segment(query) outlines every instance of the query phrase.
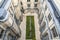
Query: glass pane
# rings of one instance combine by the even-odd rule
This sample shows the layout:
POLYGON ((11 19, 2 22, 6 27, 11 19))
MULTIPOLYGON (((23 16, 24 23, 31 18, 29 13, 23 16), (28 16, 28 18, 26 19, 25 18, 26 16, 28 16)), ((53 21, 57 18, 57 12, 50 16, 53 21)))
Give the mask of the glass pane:
POLYGON ((30 0, 27 0, 27 2, 30 2, 30 0))
POLYGON ((38 0, 35 0, 35 2, 38 2, 38 0))
POLYGON ((34 7, 37 7, 37 4, 34 4, 34 7))
POLYGON ((30 4, 27 4, 28 7, 30 7, 30 4))

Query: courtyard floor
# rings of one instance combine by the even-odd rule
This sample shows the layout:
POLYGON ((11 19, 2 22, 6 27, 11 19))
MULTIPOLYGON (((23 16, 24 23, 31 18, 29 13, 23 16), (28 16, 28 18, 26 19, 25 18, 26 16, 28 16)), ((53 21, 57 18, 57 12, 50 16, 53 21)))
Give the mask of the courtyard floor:
POLYGON ((34 20, 35 26, 35 32, 36 40, 40 40, 40 35, 39 26, 38 19, 38 15, 35 13, 30 14, 32 13, 30 13, 25 14, 23 16, 23 20, 20 26, 21 30, 21 34, 22 32, 21 37, 19 40, 26 40, 26 16, 34 16, 34 20))

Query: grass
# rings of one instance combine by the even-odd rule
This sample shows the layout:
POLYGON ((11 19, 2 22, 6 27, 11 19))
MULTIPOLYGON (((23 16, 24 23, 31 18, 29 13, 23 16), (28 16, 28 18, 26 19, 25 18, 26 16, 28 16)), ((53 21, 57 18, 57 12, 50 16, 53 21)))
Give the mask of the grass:
POLYGON ((34 16, 27 16, 26 19, 26 40, 29 39, 36 40, 35 33, 35 27, 34 20, 34 16), (31 26, 31 30, 30 28, 31 26), (30 23, 30 21, 31 21, 31 22, 30 23), (31 34, 31 35, 30 36, 30 34, 31 34))

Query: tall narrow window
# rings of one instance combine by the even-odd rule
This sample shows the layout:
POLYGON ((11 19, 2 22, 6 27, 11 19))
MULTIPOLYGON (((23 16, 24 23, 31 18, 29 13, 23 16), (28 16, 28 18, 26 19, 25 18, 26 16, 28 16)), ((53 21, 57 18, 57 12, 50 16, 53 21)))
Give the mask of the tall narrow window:
POLYGON ((30 0, 27 0, 27 2, 30 2, 30 0))
POLYGON ((35 2, 38 2, 38 0, 35 0, 35 2))
POLYGON ((27 4, 28 7, 30 7, 30 4, 27 4))
POLYGON ((4 30, 0 28, 0 38, 2 38, 3 32, 4 30))
POLYGON ((52 18, 50 14, 49 12, 48 18, 49 22, 52 18))
POLYGON ((37 7, 37 4, 34 4, 34 7, 37 7))
POLYGON ((22 6, 21 8, 21 12, 24 13, 24 10, 22 6))
POLYGON ((22 3, 21 1, 21 5, 24 5, 22 3))
POLYGON ((44 39, 41 40, 49 40, 49 38, 48 33, 45 33, 42 38, 44 39))
POLYGON ((44 2, 45 0, 42 1, 44 2))
POLYGON ((45 5, 45 10, 47 10, 47 5, 45 5))
POLYGON ((58 36, 57 32, 54 26, 52 29, 53 36, 56 37, 58 36))

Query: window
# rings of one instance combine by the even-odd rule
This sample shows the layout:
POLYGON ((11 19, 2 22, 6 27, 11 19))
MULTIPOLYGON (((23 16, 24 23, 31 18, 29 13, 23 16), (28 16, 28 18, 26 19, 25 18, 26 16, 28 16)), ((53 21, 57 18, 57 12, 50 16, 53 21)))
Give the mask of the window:
POLYGON ((46 26, 46 22, 43 21, 41 27, 40 26, 40 31, 41 33, 45 30, 46 26))
POLYGON ((38 0, 35 0, 35 2, 38 2, 38 0))
POLYGON ((27 4, 28 7, 30 7, 30 4, 27 4))
POLYGON ((27 2, 30 2, 30 0, 27 0, 27 2))
POLYGON ((60 14, 58 10, 54 5, 52 2, 52 0, 48 0, 48 1, 51 5, 52 8, 54 12, 54 14, 56 17, 56 18, 60 19, 60 14))
POLYGON ((3 32, 4 31, 1 27, 0 29, 0 38, 2 38, 3 32))
POLYGON ((22 3, 21 1, 21 5, 24 5, 22 3))
POLYGON ((37 4, 34 4, 34 7, 37 7, 37 4))
POLYGON ((54 26, 52 29, 53 36, 56 37, 58 36, 57 32, 54 26))
POLYGON ((45 33, 42 38, 42 40, 49 40, 49 38, 48 33, 45 33))
POLYGON ((49 22, 52 18, 50 14, 49 12, 48 18, 49 22))
POLYGON ((8 34, 7 38, 9 39, 6 40, 16 40, 16 36, 11 35, 13 34, 8 34))
POLYGON ((47 10, 47 5, 45 5, 45 10, 47 10))
POLYGON ((24 13, 24 9, 25 8, 21 7, 21 12, 24 13))
POLYGON ((21 7, 22 9, 24 8, 22 7, 21 7))

